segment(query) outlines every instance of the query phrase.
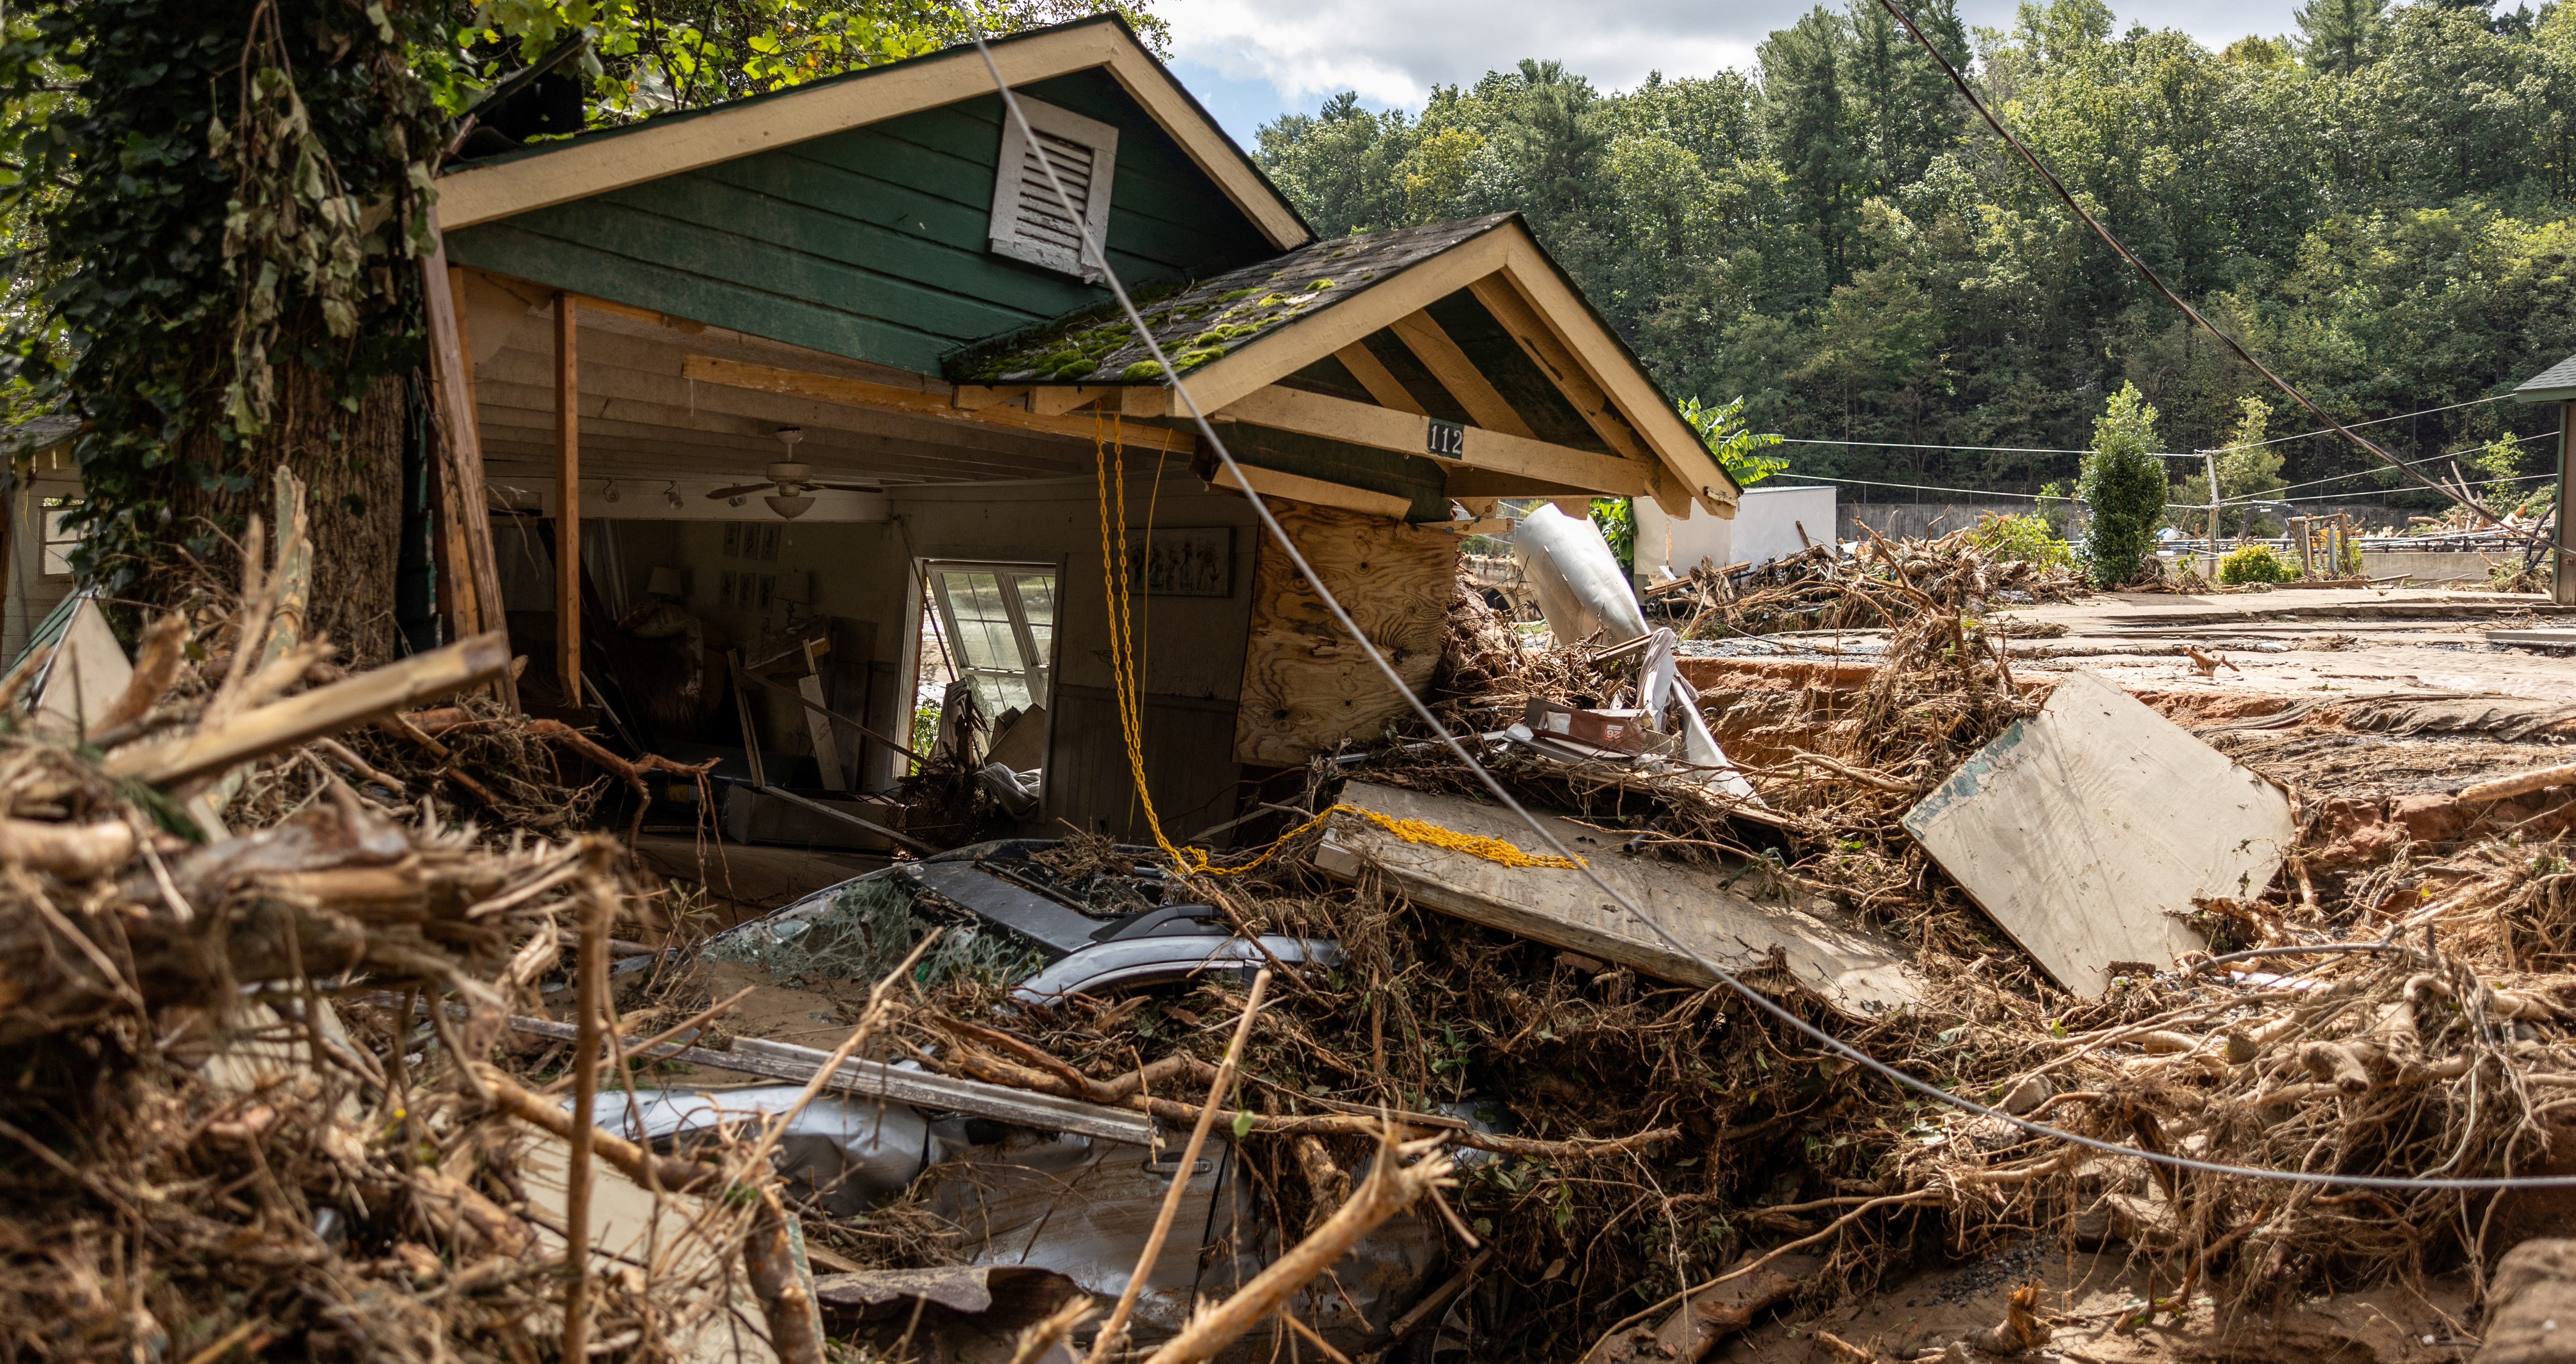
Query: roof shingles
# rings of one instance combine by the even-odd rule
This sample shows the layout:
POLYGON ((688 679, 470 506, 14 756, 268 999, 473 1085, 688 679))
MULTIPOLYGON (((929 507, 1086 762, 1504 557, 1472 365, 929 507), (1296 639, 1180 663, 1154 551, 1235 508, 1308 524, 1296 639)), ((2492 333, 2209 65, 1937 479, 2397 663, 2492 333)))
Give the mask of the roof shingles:
POLYGON ((2554 395, 2560 391, 2576 390, 2576 356, 2571 356, 2517 386, 2515 393, 2526 401, 2540 400, 2540 395, 2554 395))
MULTIPOLYGON (((1137 304, 1155 340, 1184 376, 1293 322, 1315 315, 1416 264, 1494 228, 1512 216, 1496 215, 1320 242, 1137 304)), ((945 364, 951 380, 966 383, 1160 384, 1168 378, 1123 315, 1094 308, 954 353, 945 364)))

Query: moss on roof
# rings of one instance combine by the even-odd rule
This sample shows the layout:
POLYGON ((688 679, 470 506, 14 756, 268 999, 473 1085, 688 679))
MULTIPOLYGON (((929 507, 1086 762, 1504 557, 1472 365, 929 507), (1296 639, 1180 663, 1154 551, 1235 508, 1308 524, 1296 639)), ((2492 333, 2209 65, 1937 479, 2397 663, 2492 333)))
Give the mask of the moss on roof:
MULTIPOLYGON (((1137 303, 1148 329, 1181 374, 1187 374, 1296 321, 1317 314, 1387 278, 1497 226, 1510 215, 1494 216, 1350 237, 1316 244, 1137 303)), ((1039 383, 1140 384, 1165 382, 1168 377, 1122 313, 1112 306, 1091 308, 952 354, 945 367, 951 380, 961 383, 1002 384, 1039 383)))

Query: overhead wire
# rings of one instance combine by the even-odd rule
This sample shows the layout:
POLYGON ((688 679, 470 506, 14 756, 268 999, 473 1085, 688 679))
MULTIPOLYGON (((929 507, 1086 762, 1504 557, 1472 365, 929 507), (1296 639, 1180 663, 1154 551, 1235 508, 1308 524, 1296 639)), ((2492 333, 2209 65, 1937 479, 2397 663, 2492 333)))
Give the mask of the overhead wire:
MULTIPOLYGON (((1299 549, 1262 497, 1250 494, 1246 500, 1262 526, 1315 597, 1441 744, 1473 773, 1486 790, 1558 857, 1571 861, 1593 886, 1667 945, 1758 1010, 1829 1051, 1887 1081, 1963 1111, 1997 1120, 2021 1131, 2113 1155, 2140 1159, 2170 1168, 2287 1183, 2391 1190, 2450 1191, 2576 1187, 2576 1175, 2481 1177, 2425 1179, 2282 1170, 2225 1164, 2119 1144, 2011 1114, 1949 1091, 1891 1065, 1835 1037, 1753 987, 1677 935, 1575 854, 1516 798, 1427 706, 1356 623, 1299 549)), ((1251 488, 1238 463, 1144 319, 1060 177, 1049 157, 1034 160, 1067 221, 1077 225, 1084 261, 1095 264, 1138 340, 1146 347, 1212 453, 1238 487, 1251 488)), ((1002 72, 971 9, 960 12, 994 82, 1011 123, 1031 146, 1039 143, 1022 106, 1002 72)))
POLYGON ((2424 476, 2329 413, 2302 390, 2259 360, 2231 334, 2223 330, 2166 285, 2153 269, 2114 235, 2008 127, 1977 93, 1962 74, 1894 0, 1878 0, 1882 7, 1908 31, 1990 128, 2018 155, 2104 243, 2129 264, 2159 295, 2228 348, 2235 356, 2337 433, 2431 491, 2436 491, 2491 524, 2498 520, 2487 508, 2424 476))

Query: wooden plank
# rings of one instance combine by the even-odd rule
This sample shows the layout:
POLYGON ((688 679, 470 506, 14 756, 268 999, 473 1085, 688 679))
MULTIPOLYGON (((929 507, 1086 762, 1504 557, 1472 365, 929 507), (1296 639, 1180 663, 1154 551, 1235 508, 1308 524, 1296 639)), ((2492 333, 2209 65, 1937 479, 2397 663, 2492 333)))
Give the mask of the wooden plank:
MULTIPOLYGON (((847 378, 765 367, 704 356, 689 356, 682 372, 686 378, 843 404, 981 422, 1091 440, 1097 433, 1096 423, 1087 415, 1045 416, 1001 405, 966 411, 953 406, 950 396, 847 378)), ((1166 428, 1137 426, 1124 429, 1128 447, 1183 452, 1195 451, 1196 435, 1166 428)))
POLYGON ((511 657, 505 632, 492 631, 251 710, 212 730, 120 749, 101 765, 111 776, 135 776, 159 786, 204 776, 482 684, 507 673, 511 657))
MULTIPOLYGON (((444 175, 436 182, 449 219, 457 226, 490 221, 972 98, 992 90, 992 77, 979 53, 966 51, 934 55, 675 120, 444 175)), ((1276 248, 1284 251, 1312 239, 1309 230, 1160 67, 1117 25, 1095 22, 992 44, 993 57, 1012 86, 1103 66, 1276 248)))
MULTIPOLYGON (((1429 417, 1273 385, 1237 400, 1219 412, 1218 417, 1418 456, 1428 449, 1429 417)), ((1652 465, 1471 426, 1466 428, 1459 463, 1616 496, 1631 496, 1647 490, 1652 465)))
MULTIPOLYGON (((440 247, 423 264, 424 304, 431 331, 431 356, 444 440, 442 476, 465 547, 462 575, 473 596, 475 626, 496 628, 505 618, 490 530, 472 366, 456 304, 442 230, 440 247)), ((503 704, 515 713, 519 706, 515 678, 505 669, 495 684, 503 704)), ((431 227, 440 228, 433 205, 431 227)))
POLYGON ((1263 495, 1326 508, 1334 508, 1399 522, 1413 508, 1410 499, 1239 462, 1235 467, 1217 466, 1208 481, 1210 487, 1263 495))
MULTIPOLYGON (((1350 738, 1371 738, 1410 705, 1329 615, 1316 592, 1275 545, 1264 541, 1258 556, 1234 744, 1235 761, 1280 766, 1297 764, 1350 738)), ((1330 506, 1293 506, 1277 511, 1280 523, 1325 588, 1343 603, 1366 638, 1387 656, 1409 688, 1427 686, 1440 654, 1457 572, 1456 537, 1330 506)))
POLYGON ((1474 282, 1470 287, 1475 296, 1539 369, 1551 378, 1568 401, 1611 449, 1630 458, 1643 458, 1633 433, 1617 416, 1615 405, 1574 358, 1560 337, 1517 288, 1508 274, 1497 273, 1474 282))
MULTIPOLYGON (((1828 900, 1769 879, 1686 868, 1644 857, 1620 856, 1617 838, 1544 814, 1541 823, 1606 881, 1690 947, 1732 971, 1757 971, 1778 947, 1796 981, 1847 1014, 1869 1017, 1919 997, 1906 975, 1902 948, 1849 922, 1828 900), (1737 888, 1748 884, 1779 887, 1750 896, 1737 888)), ((1715 985, 1716 977, 1621 910, 1579 869, 1507 866, 1469 853, 1402 840, 1376 824, 1346 815, 1336 817, 1313 859, 1318 867, 1345 879, 1371 868, 1413 903, 1685 985, 1715 985)), ((1395 819, 1418 819, 1463 833, 1498 838, 1535 855, 1551 853, 1521 819, 1497 807, 1353 780, 1345 787, 1342 800, 1395 819)))
POLYGON ((581 561, 579 471, 578 307, 570 293, 557 293, 554 302, 555 370, 555 476, 558 495, 554 563, 558 682, 564 706, 577 708, 582 705, 581 646, 581 561))
POLYGON ((1473 417, 1478 427, 1535 440, 1535 432, 1426 310, 1398 319, 1389 328, 1473 417))
POLYGON ((1356 342, 1335 352, 1335 356, 1379 405, 1400 412, 1427 416, 1427 411, 1386 366, 1365 344, 1356 342))
POLYGON ((2113 962, 2144 962, 2165 969, 2178 952, 2207 949, 2174 915, 2190 911, 2194 896, 2252 898, 2263 893, 2297 834, 2289 797, 2093 672, 2075 671, 2059 684, 2038 717, 2015 723, 1904 816, 1906 829, 1987 913, 2065 987, 2097 996, 2108 987, 2113 962))

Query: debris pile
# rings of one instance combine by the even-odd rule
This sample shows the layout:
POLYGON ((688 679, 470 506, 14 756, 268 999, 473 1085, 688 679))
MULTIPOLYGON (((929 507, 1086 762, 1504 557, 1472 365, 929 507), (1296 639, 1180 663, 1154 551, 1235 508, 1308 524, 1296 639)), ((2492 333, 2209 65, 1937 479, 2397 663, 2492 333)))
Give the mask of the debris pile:
POLYGON ((489 635, 354 675, 329 667, 330 642, 297 638, 309 576, 298 490, 271 563, 254 520, 239 594, 149 622, 125 679, 98 676, 114 647, 39 646, 0 686, 0 1034, 12 1081, 0 1095, 0 1352, 35 1359, 525 1359, 562 1348, 673 1358, 748 1318, 784 1360, 821 1361, 819 1324, 758 1139, 661 1156, 570 1122, 550 1086, 485 1061, 511 1019, 575 953, 602 963, 609 917, 636 893, 602 834, 546 841, 479 828, 358 754, 357 730, 386 721, 424 728, 419 706, 494 681, 510 660, 489 635), (53 726, 68 702, 76 728, 53 726))
MULTIPOLYGON (((1692 1360, 1775 1317, 1805 1324, 1793 1359, 2008 1358, 2111 1332, 2122 1341, 2332 1291, 2490 1265, 2557 1215, 2531 1194, 2283 1182, 2276 1172, 2410 1179, 2564 1172, 2576 1011, 2576 775, 2554 748, 2576 722, 2540 707, 2479 723, 2484 777, 2433 793, 2324 788, 2267 735, 2331 717, 2339 760, 2447 721, 2370 702, 2193 708, 2082 673, 2015 671, 1996 602, 2071 591, 2070 579, 1955 537, 1800 556, 1752 580, 1693 579, 1691 630, 1869 622, 1886 638, 1831 681, 1753 687, 1659 635, 1532 644, 1462 577, 1428 700, 1475 765, 1417 726, 1316 758, 1270 831, 1238 848, 1122 846, 1101 835, 987 841, 899 859, 737 927, 615 946, 611 925, 646 914, 616 837, 500 784, 446 804, 416 733, 546 791, 563 753, 630 782, 652 765, 515 723, 468 690, 506 665, 496 653, 424 681, 315 674, 315 648, 251 669, 281 619, 277 581, 147 636, 135 686, 81 747, 26 720, 1 737, 1 1036, 19 1062, 1 1109, 10 1345, 54 1357, 157 1351, 527 1359, 559 1347, 697 1359, 741 1355, 746 1322, 780 1359, 890 1359, 1692 1360), (1986 1315, 1951 1330, 1814 1324, 1934 1271, 1986 1315), (2037 1250, 2103 1253, 2135 1297, 2079 1314, 2037 1250), (193 842, 196 797, 257 762, 224 811, 261 827, 193 842), (1687 695, 1655 674, 1697 667, 1714 764, 1685 744, 1687 695), (329 727, 268 724, 266 747, 224 737, 284 706, 329 709, 329 727), (566 1276, 566 1231, 599 1238, 566 1276), (1878 1067, 1996 1112, 1961 1110, 1878 1067), (1488 784, 1537 813, 1542 840, 1488 784)), ((986 816, 968 730, 910 788, 962 835, 986 816)), ((30 672, 0 684, 7 713, 43 715, 30 672)))

